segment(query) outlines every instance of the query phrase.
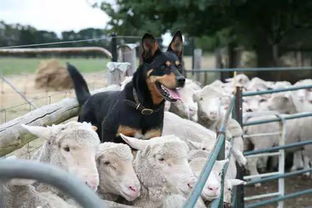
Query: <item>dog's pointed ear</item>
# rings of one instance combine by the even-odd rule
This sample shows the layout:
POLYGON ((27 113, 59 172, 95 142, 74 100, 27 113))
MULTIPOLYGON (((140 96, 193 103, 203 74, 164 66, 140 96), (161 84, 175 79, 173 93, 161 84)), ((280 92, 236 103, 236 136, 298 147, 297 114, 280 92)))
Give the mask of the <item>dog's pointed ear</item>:
POLYGON ((150 62, 155 54, 159 49, 159 46, 156 40, 153 36, 153 35, 147 33, 143 36, 142 41, 142 50, 143 48, 142 56, 142 60, 145 62, 150 62))
POLYGON ((181 60, 183 52, 183 42, 182 33, 179 31, 177 31, 173 37, 173 38, 168 48, 168 51, 171 51, 175 53, 179 58, 181 60))

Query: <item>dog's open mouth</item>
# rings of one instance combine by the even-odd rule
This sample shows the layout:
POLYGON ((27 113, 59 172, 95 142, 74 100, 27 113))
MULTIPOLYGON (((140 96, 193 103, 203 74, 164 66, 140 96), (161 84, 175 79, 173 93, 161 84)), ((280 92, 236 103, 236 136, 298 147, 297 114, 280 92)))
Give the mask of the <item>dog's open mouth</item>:
POLYGON ((171 102, 176 102, 176 101, 181 99, 180 95, 177 89, 170 89, 166 87, 160 83, 158 82, 156 82, 156 86, 161 95, 168 101, 171 102))

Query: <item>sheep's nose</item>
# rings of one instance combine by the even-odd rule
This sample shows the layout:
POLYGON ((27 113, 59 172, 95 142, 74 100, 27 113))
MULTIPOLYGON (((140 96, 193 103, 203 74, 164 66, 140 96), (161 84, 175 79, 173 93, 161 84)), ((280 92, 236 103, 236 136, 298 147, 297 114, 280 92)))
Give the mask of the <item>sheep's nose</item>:
POLYGON ((194 186, 196 182, 196 178, 194 177, 191 178, 191 179, 187 184, 190 189, 192 189, 194 186))
POLYGON ((250 108, 246 109, 246 112, 252 112, 254 111, 250 108))
POLYGON ((99 183, 100 182, 96 179, 91 179, 86 181, 85 180, 85 184, 91 188, 91 189, 96 191, 99 183))
POLYGON ((217 186, 209 185, 207 188, 211 191, 218 191, 219 187, 217 186))
POLYGON ((139 190, 134 186, 128 186, 128 189, 134 192, 137 192, 139 190))

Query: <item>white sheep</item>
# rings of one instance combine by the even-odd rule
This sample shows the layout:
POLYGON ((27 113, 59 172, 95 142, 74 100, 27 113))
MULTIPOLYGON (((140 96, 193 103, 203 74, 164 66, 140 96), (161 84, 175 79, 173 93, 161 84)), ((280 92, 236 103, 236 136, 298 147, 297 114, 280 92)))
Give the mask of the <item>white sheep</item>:
MULTIPOLYGON (((228 106, 228 104, 225 104, 225 100, 229 100, 228 94, 219 89, 215 89, 210 86, 205 86, 202 90, 198 91, 194 94, 194 99, 198 104, 198 122, 202 125, 212 130, 217 132, 221 125, 223 119, 225 115, 226 109, 228 106)), ((243 131, 241 127, 237 121, 233 119, 229 119, 227 127, 227 130, 226 134, 227 138, 231 138, 234 139, 233 148, 243 152, 244 146, 242 137, 243 135, 243 131)))
MULTIPOLYGON (((35 188, 32 184, 36 181, 31 180, 17 179, 12 179, 7 181, 3 181, 2 188, 0 184, 0 204, 6 208, 28 208, 32 207, 53 208, 75 208, 71 205, 58 196, 50 192, 37 192, 35 188)), ((12 160, 13 163, 15 158, 9 157, 8 159, 12 160)))
POLYGON ((176 102, 172 103, 171 104, 169 111, 170 111, 184 118, 191 119, 189 120, 197 121, 197 105, 195 101, 194 103, 193 96, 193 95, 196 91, 201 89, 200 85, 194 81, 189 79, 186 79, 184 87, 179 89, 179 92, 181 99, 176 102))
POLYGON ((138 151, 134 163, 134 167, 141 184, 141 196, 133 202, 136 206, 153 208, 154 207, 159 207, 163 206, 164 201, 170 194, 178 194, 187 197, 195 182, 195 178, 189 165, 187 159, 188 146, 176 136, 171 135, 153 138, 149 140, 142 140, 127 136, 121 135, 125 142, 138 151))
MULTIPOLYGON (((205 202, 206 201, 211 201, 216 198, 220 197, 221 183, 221 176, 222 170, 224 166, 228 161, 229 160, 222 160, 220 161, 216 161, 210 174, 206 182, 203 190, 201 195, 205 202)), ((235 160, 229 161, 230 163, 227 172, 225 176, 224 185, 224 200, 227 204, 231 202, 232 188, 234 186, 240 185, 245 183, 244 181, 237 179, 235 179, 236 175, 236 170, 235 163, 232 162, 235 160)), ((208 156, 206 157, 202 157, 194 158, 190 163, 190 165, 197 178, 200 174, 208 158, 208 156)))
POLYGON ((129 146, 125 144, 117 143, 106 142, 99 145, 98 150, 96 155, 97 167, 99 172, 100 182, 98 191, 101 196, 106 199, 115 201, 119 195, 129 201, 132 201, 137 198, 140 194, 140 183, 137 177, 132 164, 133 160, 133 156, 131 150, 129 146))
MULTIPOLYGON (((97 146, 101 143, 94 127, 90 124, 85 122, 83 123, 73 121, 65 124, 54 125, 46 127, 21 125, 32 134, 37 136, 46 140, 46 141, 31 159, 57 166, 75 175, 88 185, 92 189, 96 190, 99 183, 99 178, 95 160, 95 157, 97 146)), ((40 184, 40 190, 50 190, 62 195, 59 191, 46 185, 40 184)))
POLYGON ((210 151, 213 149, 216 139, 216 133, 211 130, 208 129, 199 124, 194 122, 187 119, 182 118, 175 114, 170 112, 165 112, 164 115, 164 123, 162 135, 170 135, 174 134, 175 135, 184 141, 188 145, 190 149, 194 149, 194 145, 192 145, 192 141, 196 142, 205 143, 205 148, 210 151))

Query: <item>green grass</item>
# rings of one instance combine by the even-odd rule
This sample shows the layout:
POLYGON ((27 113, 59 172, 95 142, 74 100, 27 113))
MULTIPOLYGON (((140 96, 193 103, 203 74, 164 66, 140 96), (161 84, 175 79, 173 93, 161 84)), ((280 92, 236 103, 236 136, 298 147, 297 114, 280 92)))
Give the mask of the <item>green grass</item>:
MULTIPOLYGON (((0 60, 0 74, 7 75, 15 74, 28 73, 34 73, 36 70, 38 66, 41 61, 51 59, 49 58, 25 58, 1 57, 0 60)), ((62 64, 66 64, 64 63, 68 62, 76 66, 80 71, 85 72, 92 72, 104 70, 106 69, 106 65, 109 60, 110 59, 104 58, 89 58, 91 59, 83 58, 57 58, 60 62, 62 64)))

